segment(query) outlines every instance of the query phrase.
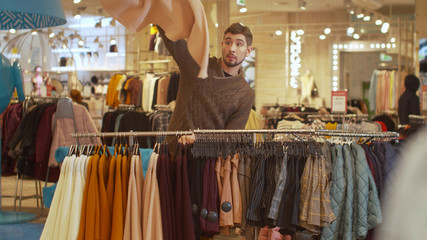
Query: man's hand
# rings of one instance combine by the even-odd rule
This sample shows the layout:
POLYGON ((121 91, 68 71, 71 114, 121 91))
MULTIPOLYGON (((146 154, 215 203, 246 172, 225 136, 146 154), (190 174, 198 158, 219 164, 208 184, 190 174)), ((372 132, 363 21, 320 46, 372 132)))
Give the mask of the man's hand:
POLYGON ((195 135, 193 134, 189 135, 185 135, 180 137, 178 141, 180 143, 185 145, 186 144, 193 144, 195 141, 195 135))

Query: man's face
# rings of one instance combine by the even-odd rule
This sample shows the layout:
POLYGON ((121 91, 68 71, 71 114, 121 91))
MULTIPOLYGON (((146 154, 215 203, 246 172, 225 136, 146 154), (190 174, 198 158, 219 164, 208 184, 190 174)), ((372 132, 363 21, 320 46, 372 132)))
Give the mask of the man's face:
POLYGON ((239 66, 243 61, 250 53, 252 49, 252 46, 248 46, 247 44, 246 37, 242 34, 235 34, 227 33, 224 37, 224 39, 222 43, 222 55, 224 63, 229 67, 232 67, 239 66))

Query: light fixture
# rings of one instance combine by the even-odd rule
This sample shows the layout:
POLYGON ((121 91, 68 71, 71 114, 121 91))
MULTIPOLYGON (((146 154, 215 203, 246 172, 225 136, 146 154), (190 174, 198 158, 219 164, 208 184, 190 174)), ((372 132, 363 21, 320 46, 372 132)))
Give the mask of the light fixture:
POLYGON ((363 18, 364 16, 364 14, 362 12, 358 14, 355 16, 359 19, 363 18))
POLYGON ((327 27, 327 28, 324 29, 324 33, 326 34, 330 34, 331 33, 331 29, 327 27))
POLYGON ((298 0, 298 8, 302 10, 306 10, 306 6, 307 4, 305 0, 298 0))
POLYGON ((76 11, 73 13, 73 17, 76 19, 80 19, 81 18, 80 11, 76 11))
POLYGON ((348 12, 352 15, 356 14, 355 13, 354 9, 352 9, 348 12))
POLYGON ((382 19, 377 19, 375 22, 375 24, 379 26, 380 25, 383 23, 382 19))
POLYGON ((48 34, 49 38, 53 38, 55 35, 55 34, 50 27, 48 30, 48 34))
POLYGON ((363 17, 363 20, 366 21, 370 21, 371 17, 368 15, 367 15, 363 17))
POLYGON ((396 42, 396 38, 394 37, 393 36, 390 40, 391 44, 392 43, 396 42))
POLYGON ((394 42, 392 45, 392 48, 395 48, 396 46, 396 44, 394 42))
POLYGON ((31 31, 32 36, 33 35, 37 35, 37 31, 38 30, 34 29, 32 30, 31 31))
POLYGON ((382 25, 381 30, 382 33, 387 33, 388 30, 390 25, 388 22, 384 22, 382 25))
POLYGON ((218 28, 219 24, 218 26, 218 23, 215 23, 215 27, 218 28))
POLYGON ((360 35, 356 33, 356 34, 353 35, 354 40, 355 39, 359 39, 360 37, 360 35))
POLYGON ((295 32, 299 35, 304 35, 304 30, 303 29, 299 29, 295 32))
POLYGON ((110 44, 115 45, 117 43, 115 38, 111 38, 110 43, 110 44))
POLYGON ((386 48, 386 46, 383 42, 381 45, 381 48, 386 48))
POLYGON ((12 28, 13 29, 11 29, 8 31, 12 34, 15 34, 16 32, 16 30, 12 28))
POLYGON ((370 44, 370 48, 372 49, 375 48, 375 44, 371 43, 373 44, 370 44))
POLYGON ((322 34, 322 35, 319 36, 320 41, 321 40, 325 40, 326 38, 326 36, 322 34))
POLYGON ((78 42, 79 47, 83 47, 84 46, 84 42, 83 39, 80 38, 78 42))
POLYGON ((113 18, 110 22, 110 26, 114 26, 112 27, 116 26, 116 20, 113 18))
POLYGON ((391 48, 391 44, 389 43, 387 43, 386 46, 387 48, 391 48))
POLYGON ((347 36, 350 37, 353 35, 354 31, 355 31, 353 27, 348 27, 347 30, 347 36))
POLYGON ((76 4, 80 3, 82 1, 80 0, 73 0, 73 3, 76 4))
POLYGON ((247 12, 247 8, 245 7, 241 7, 240 9, 239 7, 239 12, 243 13, 247 12))
POLYGON ((95 28, 102 28, 102 23, 101 19, 95 24, 95 28))
POLYGON ((275 34, 278 36, 281 36, 283 34, 281 30, 276 30, 275 34))

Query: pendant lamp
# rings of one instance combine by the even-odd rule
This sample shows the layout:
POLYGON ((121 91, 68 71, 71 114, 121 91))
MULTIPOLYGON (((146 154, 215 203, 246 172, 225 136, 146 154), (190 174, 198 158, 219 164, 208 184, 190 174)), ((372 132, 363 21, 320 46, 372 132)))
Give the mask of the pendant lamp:
MULTIPOLYGON (((0 5, 0 30, 19 29, 30 29, 43 28, 63 25, 67 22, 64 13, 60 0, 5 0, 0 5)), ((12 64, 0 52, 0 100, 0 113, 2 113, 9 103, 15 87, 18 93, 18 97, 22 102, 25 98, 22 86, 22 72, 17 61, 12 64)), ((22 212, 1 211, 1 187, 0 188, 0 224, 20 223, 30 221, 36 218, 34 214, 22 212)), ((0 164, 1 162, 1 148, 0 150, 0 164)), ((0 174, 0 186, 1 186, 1 172, 0 174)))

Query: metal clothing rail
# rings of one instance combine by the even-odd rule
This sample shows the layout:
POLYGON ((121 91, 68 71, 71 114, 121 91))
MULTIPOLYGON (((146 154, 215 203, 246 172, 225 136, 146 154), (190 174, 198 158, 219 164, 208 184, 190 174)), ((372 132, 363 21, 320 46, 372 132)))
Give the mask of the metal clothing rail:
POLYGON ((178 136, 196 134, 194 135, 209 134, 303 134, 321 136, 351 137, 364 137, 387 138, 398 138, 399 134, 395 132, 356 132, 329 130, 300 129, 270 129, 248 130, 222 130, 210 129, 208 130, 202 130, 180 131, 158 131, 136 132, 116 132, 94 133, 74 133, 70 135, 74 138, 93 137, 127 137, 150 136, 178 136))
POLYGON ((355 114, 332 114, 324 115, 316 114, 314 115, 309 115, 306 117, 311 118, 327 118, 334 119, 332 118, 342 119, 343 117, 346 118, 357 118, 368 119, 369 115, 367 114, 363 114, 359 115, 355 114))

